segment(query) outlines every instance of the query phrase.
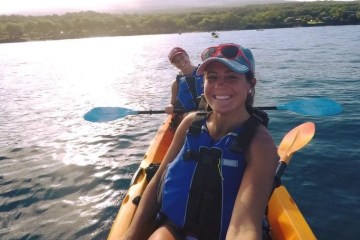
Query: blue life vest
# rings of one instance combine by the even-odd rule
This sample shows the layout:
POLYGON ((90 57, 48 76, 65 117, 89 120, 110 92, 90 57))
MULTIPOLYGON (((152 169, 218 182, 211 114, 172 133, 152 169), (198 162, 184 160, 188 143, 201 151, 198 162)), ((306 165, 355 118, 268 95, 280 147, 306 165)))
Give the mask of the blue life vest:
POLYGON ((177 227, 186 233, 194 234, 199 239, 225 239, 236 198, 242 179, 245 167, 245 151, 259 123, 258 121, 252 118, 245 123, 250 122, 252 126, 250 133, 246 129, 246 124, 236 129, 219 140, 213 140, 209 134, 206 127, 206 119, 203 117, 200 127, 193 124, 189 129, 187 133, 184 145, 175 160, 169 164, 166 171, 163 176, 161 213, 177 227), (241 148, 238 140, 247 139, 241 148))
POLYGON ((185 111, 186 112, 192 111, 197 109, 198 105, 198 100, 197 98, 202 95, 204 90, 203 87, 203 77, 201 76, 196 75, 196 70, 191 74, 193 75, 177 75, 176 79, 178 86, 178 90, 176 102, 174 106, 175 109, 180 109, 185 111))

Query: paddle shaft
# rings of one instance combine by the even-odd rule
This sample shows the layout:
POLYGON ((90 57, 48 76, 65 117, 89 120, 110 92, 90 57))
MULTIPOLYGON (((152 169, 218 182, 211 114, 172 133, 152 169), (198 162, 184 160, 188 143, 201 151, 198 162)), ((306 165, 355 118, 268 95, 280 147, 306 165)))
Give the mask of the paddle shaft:
POLYGON ((283 174, 285 170, 285 169, 287 166, 286 162, 280 160, 277 167, 275 175, 275 179, 273 189, 274 190, 277 186, 278 188, 281 184, 281 177, 283 174))
MULTIPOLYGON (((165 110, 145 110, 143 111, 137 111, 138 114, 150 114, 148 115, 157 114, 161 114, 165 113, 165 110)), ((275 106, 269 106, 267 107, 255 107, 262 110, 277 110, 277 107, 275 106)), ((182 111, 177 109, 176 109, 172 112, 177 113, 182 113, 182 111)))
MULTIPOLYGON (((150 114, 148 115, 157 114, 161 114, 166 113, 165 110, 145 110, 143 111, 137 111, 138 114, 150 114)), ((178 109, 174 109, 173 112, 174 113, 183 113, 183 111, 178 109)))
MULTIPOLYGON (((157 114, 161 114, 165 113, 165 110, 145 110, 143 111, 137 111, 138 114, 150 114, 148 115, 157 114)), ((269 106, 267 107, 255 107, 262 110, 277 110, 277 107, 275 106, 269 106)), ((176 113, 182 113, 182 110, 175 109, 173 112, 176 113)))
POLYGON ((149 115, 156 114, 162 114, 166 112, 163 110, 149 110, 147 111, 138 111, 138 114, 151 114, 149 115))
POLYGON ((255 107, 262 110, 275 110, 279 109, 275 106, 269 106, 267 107, 255 107))

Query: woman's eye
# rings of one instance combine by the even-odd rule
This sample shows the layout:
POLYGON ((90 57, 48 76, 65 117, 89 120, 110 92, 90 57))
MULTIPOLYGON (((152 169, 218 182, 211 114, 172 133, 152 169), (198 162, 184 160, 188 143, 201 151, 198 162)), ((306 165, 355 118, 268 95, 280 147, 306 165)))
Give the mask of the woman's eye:
POLYGON ((226 81, 229 82, 233 82, 237 81, 238 77, 234 75, 230 75, 226 77, 226 81))
POLYGON ((217 77, 215 76, 207 76, 206 79, 207 81, 211 83, 211 82, 215 82, 217 79, 217 77))

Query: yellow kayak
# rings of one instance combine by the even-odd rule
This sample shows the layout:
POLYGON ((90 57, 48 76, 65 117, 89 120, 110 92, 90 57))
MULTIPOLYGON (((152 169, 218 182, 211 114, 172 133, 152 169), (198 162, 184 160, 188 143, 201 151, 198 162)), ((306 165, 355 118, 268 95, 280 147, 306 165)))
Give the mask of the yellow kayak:
MULTIPOLYGON (((151 170, 153 165, 160 164, 174 136, 174 129, 171 128, 171 115, 169 115, 159 129, 156 135, 152 141, 137 171, 134 176, 129 189, 121 205, 120 209, 109 233, 108 240, 117 239, 125 233, 129 226, 137 209, 137 205, 143 192, 147 185, 149 179, 153 173, 151 170)), ((296 239, 311 240, 316 238, 308 224, 294 201, 285 187, 282 185, 275 189, 269 202, 267 215, 271 230, 270 233, 272 239, 277 240, 289 240, 296 239)))

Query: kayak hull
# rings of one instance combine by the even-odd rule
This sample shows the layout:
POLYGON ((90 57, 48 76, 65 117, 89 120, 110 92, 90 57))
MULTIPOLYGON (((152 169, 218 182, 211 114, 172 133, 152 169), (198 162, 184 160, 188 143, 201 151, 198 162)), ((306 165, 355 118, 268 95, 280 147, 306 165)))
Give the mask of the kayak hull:
MULTIPOLYGON (((130 224, 136 211, 139 200, 148 183, 149 172, 146 170, 154 164, 160 164, 167 150, 170 145, 174 135, 174 129, 171 128, 171 116, 169 115, 159 129, 156 135, 152 141, 139 167, 132 180, 130 187, 123 200, 119 211, 113 224, 110 232, 108 236, 108 240, 116 239, 124 235, 130 224)), ((269 202, 267 214, 268 221, 270 225, 270 234, 272 239, 279 240, 293 240, 297 239, 306 240, 311 240, 316 238, 301 212, 289 193, 283 184, 275 189, 269 202)))
POLYGON ((151 141, 150 146, 146 152, 143 159, 140 164, 139 168, 133 177, 130 187, 125 196, 122 202, 120 209, 112 226, 111 230, 109 234, 108 239, 115 239, 121 236, 125 233, 129 226, 132 220, 137 208, 137 204, 148 183, 146 169, 153 164, 160 164, 166 154, 167 150, 171 143, 174 136, 174 130, 171 126, 171 115, 169 115, 162 125, 159 128, 153 140, 151 141))
POLYGON ((282 185, 277 187, 273 193, 268 205, 268 211, 267 216, 269 223, 271 227, 271 232, 270 232, 272 239, 281 240, 298 240, 296 239, 309 240, 316 239, 316 238, 310 227, 293 199, 290 194, 285 187, 282 185))

